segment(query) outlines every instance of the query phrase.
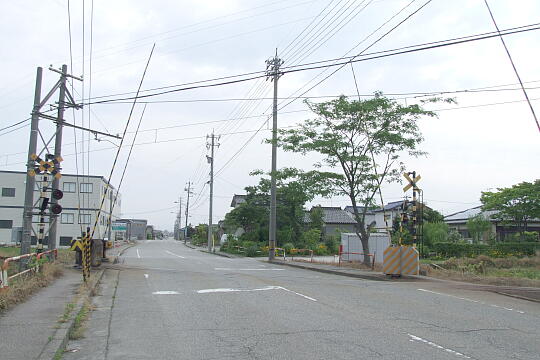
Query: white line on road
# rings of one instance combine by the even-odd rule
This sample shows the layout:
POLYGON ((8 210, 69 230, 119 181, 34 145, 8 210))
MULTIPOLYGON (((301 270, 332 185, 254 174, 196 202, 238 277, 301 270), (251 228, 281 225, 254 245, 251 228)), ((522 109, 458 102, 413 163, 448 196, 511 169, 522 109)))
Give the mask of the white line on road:
POLYGON ((525 314, 525 312, 523 311, 505 307, 493 304, 490 304, 482 301, 466 298, 453 295, 449 294, 441 293, 429 290, 423 289, 422 290, 421 288, 416 290, 436 294, 438 295, 450 297, 462 300, 480 304, 503 309, 509 311, 513 311, 521 314, 525 314))
POLYGON ((281 289, 285 291, 293 293, 297 295, 305 298, 309 300, 314 301, 316 302, 317 300, 315 299, 300 293, 287 289, 283 287, 278 287, 281 289))
POLYGON ((216 268, 213 270, 220 271, 283 271, 284 269, 264 268, 216 268))
POLYGON ((148 274, 144 274, 144 276, 147 280, 149 276, 148 274))
POLYGON ((166 253, 167 253, 174 256, 184 259, 185 259, 185 257, 171 252, 167 250, 166 253))
POLYGON ((136 249, 137 256, 140 260, 141 257, 139 251, 139 249, 136 249))
POLYGON ((468 359, 472 359, 468 356, 456 351, 442 346, 430 341, 414 335, 410 334, 407 335, 411 338, 410 340, 411 342, 418 341, 439 349, 452 354, 458 356, 468 359))
POLYGON ((174 291, 158 291, 151 293, 154 295, 174 295, 179 294, 178 292, 174 291))
POLYGON ((292 293, 296 295, 312 301, 316 302, 317 300, 313 298, 297 292, 288 289, 280 286, 268 286, 263 288, 247 289, 238 289, 226 288, 206 289, 195 291, 200 294, 211 293, 237 292, 253 292, 260 291, 277 290, 281 290, 292 293))
POLYGON ((238 289, 226 288, 206 289, 201 290, 195 291, 200 294, 207 293, 213 293, 234 292, 248 292, 263 291, 280 289, 280 287, 276 286, 268 286, 263 288, 249 289, 238 289))

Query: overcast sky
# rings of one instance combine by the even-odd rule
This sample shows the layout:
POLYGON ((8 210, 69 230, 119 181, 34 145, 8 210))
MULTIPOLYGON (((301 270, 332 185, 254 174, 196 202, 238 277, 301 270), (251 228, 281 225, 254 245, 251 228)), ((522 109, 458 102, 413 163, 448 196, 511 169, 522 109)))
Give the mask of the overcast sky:
MULTIPOLYGON (((153 44, 156 45, 143 85, 144 90, 263 70, 267 59, 277 50, 287 66, 357 54, 424 4, 427 0, 257 0, 217 1, 207 0, 179 1, 101 0, 71 1, 71 57, 67 0, 3 1, 0 6, 0 28, 1 46, 0 129, 27 118, 32 108, 36 67, 45 67, 43 93, 49 90, 59 76, 46 68, 67 64, 71 73, 85 78, 84 83, 74 81, 74 97, 92 98, 136 91, 153 44), (364 39, 382 25, 370 38, 364 39)), ((439 117, 420 120, 420 128, 425 138, 421 148, 429 153, 426 157, 403 159, 408 169, 418 171, 428 205, 446 214, 479 205, 480 192, 539 178, 540 135, 499 38, 356 63, 354 67, 360 93, 367 96, 379 90, 405 104, 417 103, 420 98, 405 94, 486 88, 503 90, 453 94, 458 105, 434 104, 429 106, 439 117)), ((208 174, 206 134, 222 134, 215 156, 214 223, 229 211, 232 195, 244 193, 243 188, 259 181, 248 174, 254 169, 270 169, 270 146, 263 141, 271 135, 265 123, 271 107, 271 82, 255 80, 231 85, 177 92, 149 98, 140 129, 122 187, 122 214, 126 217, 145 218, 159 229, 172 229, 179 196, 186 198, 186 182, 194 183, 190 223, 208 222, 208 174)), ((483 0, 434 0, 368 50, 372 52, 493 31, 494 27, 483 0)), ((116 150, 114 144, 65 128, 63 173, 76 173, 75 136, 77 143, 79 173, 108 176, 116 150)), ((540 102, 539 31, 505 36, 506 42, 538 114, 540 102)), ((128 103, 93 104, 80 111, 66 111, 66 121, 114 134, 123 132, 132 105, 128 103)), ((501 30, 540 22, 540 3, 536 0, 488 0, 501 30)), ((29 122, 0 132, 0 169, 24 171, 29 132, 29 122)), ((288 104, 290 95, 299 95, 332 71, 315 70, 285 74, 279 81, 280 104, 288 104)), ((323 96, 352 95, 356 93, 351 67, 347 66, 303 96, 323 96)), ((279 110, 279 127, 293 126, 310 115, 302 101, 297 100, 279 110)), ((318 156, 304 156, 278 151, 278 167, 293 166, 308 169, 318 156)), ((384 202, 398 200, 404 195, 400 183, 383 186, 384 202)), ((136 105, 124 144, 130 144, 144 105, 136 105)), ((343 206, 349 204, 345 198, 317 199, 310 205, 343 206)), ((111 183, 117 187, 129 148, 123 150, 111 183)), ((39 126, 50 133, 52 125, 44 119, 39 126)))

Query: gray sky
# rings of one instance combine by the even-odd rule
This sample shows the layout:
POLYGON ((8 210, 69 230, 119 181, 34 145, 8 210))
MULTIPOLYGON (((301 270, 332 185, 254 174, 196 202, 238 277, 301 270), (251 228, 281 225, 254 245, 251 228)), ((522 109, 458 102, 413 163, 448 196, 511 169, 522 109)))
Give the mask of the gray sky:
MULTIPOLYGON (((156 46, 142 89, 174 85, 224 76, 264 70, 266 61, 277 49, 286 66, 341 57, 356 46, 349 54, 354 56, 426 2, 416 0, 367 40, 361 41, 412 1, 390 0, 299 0, 177 1, 101 0, 71 1, 71 59, 67 0, 41 1, 20 0, 0 4, 0 36, 2 45, 0 103, 0 128, 28 118, 32 105, 36 67, 69 65, 71 74, 84 75, 85 81, 74 84, 76 98, 104 96, 136 91, 153 42, 156 46)), ((399 94, 484 88, 512 90, 460 93, 455 95, 458 105, 429 105, 440 117, 419 121, 425 140, 421 148, 430 154, 421 158, 403 158, 409 169, 419 171, 428 205, 446 214, 478 205, 481 191, 539 178, 540 136, 499 39, 492 39, 354 64, 360 93, 368 95, 376 91, 392 94, 402 103, 413 104, 421 99, 399 94)), ((271 106, 271 82, 253 80, 232 85, 178 92, 146 99, 159 102, 148 105, 135 146, 121 190, 123 195, 122 212, 126 217, 146 218, 159 228, 173 229, 175 200, 186 194, 183 190, 188 180, 194 183, 190 223, 207 222, 208 210, 208 174, 206 134, 223 134, 215 156, 215 223, 227 213, 233 193, 243 193, 243 188, 259 181, 249 175, 250 170, 270 168, 270 146, 263 143, 270 133, 266 124, 240 152, 242 147, 265 122, 271 106), (230 99, 264 98, 255 102, 230 99)), ((493 26, 483 0, 434 0, 369 50, 375 51, 493 31, 493 26)), ((504 37, 531 99, 540 98, 538 58, 540 47, 538 30, 504 37)), ((110 133, 122 133, 131 104, 95 104, 78 112, 67 111, 65 120, 110 133)), ((116 148, 110 143, 76 132, 79 172, 108 176, 116 148)), ((500 30, 540 22, 540 2, 533 0, 489 0, 500 30)), ((10 132, 0 131, 0 169, 24 170, 29 126, 10 132)), ((304 96, 354 95, 356 91, 349 65, 304 96)), ((315 77, 322 78, 321 69, 287 74, 279 80, 279 96, 283 102, 315 77)), ((292 126, 310 115, 300 99, 281 109, 279 127, 292 126)), ((64 134, 64 173, 75 173, 75 133, 67 128, 64 134)), ((291 166, 306 168, 318 158, 278 152, 278 167, 291 166)), ((396 200, 403 196, 400 183, 383 186, 384 202, 396 200)), ((125 144, 130 144, 144 105, 138 104, 135 109, 125 144)), ((117 186, 129 148, 124 148, 112 182, 117 186)), ((57 75, 45 69, 43 92, 47 91, 57 79, 57 75)), ((316 199, 313 204, 344 206, 347 199, 316 199)), ((47 120, 41 120, 42 129, 53 129, 47 120)), ((532 101, 539 114, 537 99, 532 101)))

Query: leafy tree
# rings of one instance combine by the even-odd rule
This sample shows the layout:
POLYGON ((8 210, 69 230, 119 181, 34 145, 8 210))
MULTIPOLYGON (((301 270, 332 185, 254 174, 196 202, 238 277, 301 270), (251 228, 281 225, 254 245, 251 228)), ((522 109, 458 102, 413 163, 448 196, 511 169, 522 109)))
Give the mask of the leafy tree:
POLYGON ((448 233, 449 229, 447 224, 441 221, 439 222, 428 222, 424 223, 423 228, 424 244, 431 247, 435 243, 440 242, 444 242, 448 240, 448 233))
POLYGON ((332 101, 315 104, 306 102, 317 118, 305 120, 298 129, 281 130, 278 143, 284 150, 302 153, 315 152, 322 155, 322 161, 314 164, 316 170, 304 173, 304 179, 310 179, 309 183, 317 185, 318 194, 323 196, 344 195, 350 198, 356 223, 355 230, 361 241, 364 251, 368 251, 369 229, 366 229, 365 218, 368 209, 375 204, 374 198, 382 182, 398 181, 405 168, 399 157, 404 154, 415 156, 423 154, 418 148, 418 144, 423 140, 416 122, 421 116, 436 116, 433 112, 427 111, 418 105, 403 106, 379 93, 375 93, 374 98, 368 100, 350 101, 344 96, 332 101))
POLYGON ((505 223, 509 223, 514 222, 517 226, 521 234, 528 229, 528 221, 535 218, 540 218, 540 179, 533 182, 523 182, 508 188, 499 188, 494 192, 482 192, 481 199, 483 210, 494 210, 498 212, 491 217, 497 219, 505 223))
POLYGON ((321 207, 317 206, 312 208, 309 214, 310 220, 309 228, 313 229, 317 229, 321 231, 323 230, 324 224, 324 213, 321 207))
POLYGON ((477 243, 482 239, 484 234, 491 229, 491 222, 481 214, 477 214, 476 216, 473 216, 468 219, 466 224, 467 228, 473 239, 473 243, 477 243))
MULTIPOLYGON (((285 168, 279 170, 276 175, 277 179, 276 185, 277 189, 277 235, 278 245, 299 240, 303 231, 304 221, 304 204, 314 198, 312 187, 298 178, 298 172, 294 169, 285 168)), ((229 212, 225 217, 225 222, 228 228, 241 226, 246 232, 246 236, 253 240, 262 241, 268 241, 269 208, 270 188, 270 178, 261 177, 257 185, 246 187, 246 202, 229 212)), ((259 170, 250 173, 252 175, 268 175, 259 170)))
POLYGON ((423 218, 424 222, 428 222, 433 223, 441 222, 444 220, 444 216, 439 212, 426 206, 424 206, 423 211, 423 218))

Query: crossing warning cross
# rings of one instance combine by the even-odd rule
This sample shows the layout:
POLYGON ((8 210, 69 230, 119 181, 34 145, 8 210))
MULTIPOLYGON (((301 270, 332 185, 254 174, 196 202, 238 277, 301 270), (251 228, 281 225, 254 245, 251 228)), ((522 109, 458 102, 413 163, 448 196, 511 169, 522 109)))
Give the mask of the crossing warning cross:
POLYGON ((409 184, 404 187, 403 190, 405 192, 412 188, 417 188, 416 186, 419 180, 420 181, 422 176, 418 175, 412 179, 411 178, 408 173, 404 173, 403 175, 409 183, 409 184))

